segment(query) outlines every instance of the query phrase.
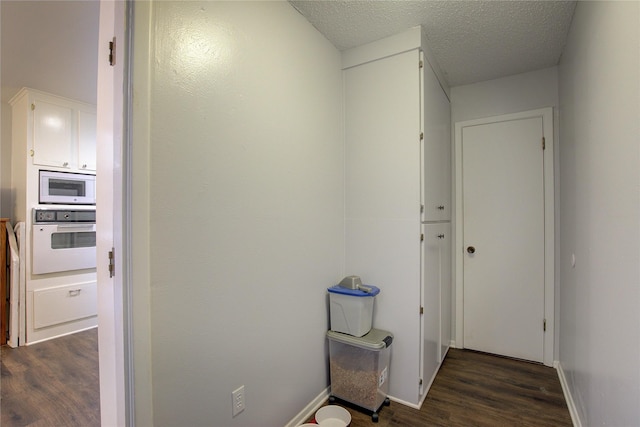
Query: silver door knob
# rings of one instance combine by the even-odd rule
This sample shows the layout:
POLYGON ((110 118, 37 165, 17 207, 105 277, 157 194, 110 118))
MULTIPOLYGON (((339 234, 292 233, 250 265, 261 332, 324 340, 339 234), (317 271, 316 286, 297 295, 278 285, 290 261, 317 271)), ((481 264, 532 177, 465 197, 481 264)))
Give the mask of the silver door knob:
POLYGON ((467 252, 470 254, 474 254, 475 252, 475 247, 471 246, 468 246, 467 248, 467 252))

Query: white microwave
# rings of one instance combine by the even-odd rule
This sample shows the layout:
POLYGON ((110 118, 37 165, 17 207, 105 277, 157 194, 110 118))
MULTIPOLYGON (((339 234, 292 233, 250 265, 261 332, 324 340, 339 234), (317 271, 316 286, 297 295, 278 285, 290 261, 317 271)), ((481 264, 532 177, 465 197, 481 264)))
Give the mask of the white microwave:
POLYGON ((76 204, 89 205, 96 205, 96 192, 95 175, 39 170, 39 203, 44 204, 63 204, 72 205, 76 204))

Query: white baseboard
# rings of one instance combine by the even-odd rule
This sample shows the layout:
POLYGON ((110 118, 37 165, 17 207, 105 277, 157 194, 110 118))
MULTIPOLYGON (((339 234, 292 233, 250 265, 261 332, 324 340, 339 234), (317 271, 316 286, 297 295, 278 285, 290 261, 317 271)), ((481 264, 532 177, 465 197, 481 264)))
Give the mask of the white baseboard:
POLYGON ((284 427, 295 427, 305 423, 308 419, 312 417, 315 413, 324 403, 329 397, 330 391, 330 387, 328 387, 324 390, 315 398, 301 411, 290 421, 284 427))
POLYGON ((389 399, 394 402, 410 407, 414 409, 420 409, 420 406, 403 400, 396 398, 392 396, 388 396, 389 399))
POLYGON ((556 368, 565 398, 570 414, 572 421, 574 427, 583 427, 579 417, 576 406, 567 383, 566 377, 559 361, 554 361, 554 367, 556 368))

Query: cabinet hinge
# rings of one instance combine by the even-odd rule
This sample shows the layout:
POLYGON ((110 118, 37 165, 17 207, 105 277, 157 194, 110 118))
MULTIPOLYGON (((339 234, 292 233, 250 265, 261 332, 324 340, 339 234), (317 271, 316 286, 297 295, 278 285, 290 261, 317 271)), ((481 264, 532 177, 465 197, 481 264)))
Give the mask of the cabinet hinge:
POLYGON ((542 149, 545 150, 546 146, 545 137, 543 137, 542 140, 542 149))
POLYGON ((424 213, 425 208, 423 203, 422 205, 421 203, 420 209, 420 213, 424 213))
POLYGON ((110 66, 114 66, 115 65, 116 57, 116 37, 113 37, 112 41, 109 41, 109 57, 108 57, 110 66))
POLYGON ((424 64, 422 60, 420 60, 419 63, 419 68, 423 68, 424 66, 424 64))
POLYGON ((419 385, 421 386, 423 384, 423 380, 421 377, 419 380, 419 385))
POLYGON ((420 139, 421 141, 424 140, 424 134, 422 131, 420 134, 420 139))
POLYGON ((110 279, 111 277, 112 279, 115 273, 115 248, 111 248, 113 249, 108 253, 108 258, 109 262, 108 266, 109 274, 110 279))
POLYGON ((421 242, 424 241, 424 234, 422 233, 421 232, 420 239, 421 242))
POLYGON ((424 314, 424 308, 425 307, 421 306, 419 312, 421 315, 424 314))
POLYGON ((32 103, 31 106, 31 110, 34 111, 35 109, 35 103, 32 103))
POLYGON ((546 319, 543 319, 543 331, 546 332, 546 319))

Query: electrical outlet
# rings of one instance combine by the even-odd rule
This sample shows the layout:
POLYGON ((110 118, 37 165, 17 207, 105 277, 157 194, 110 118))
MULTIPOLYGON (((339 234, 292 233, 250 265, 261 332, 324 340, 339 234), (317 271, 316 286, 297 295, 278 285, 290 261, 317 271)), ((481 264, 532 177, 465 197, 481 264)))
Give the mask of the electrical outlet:
POLYGON ((233 418, 245 409, 245 400, 244 385, 239 387, 239 388, 232 392, 232 412, 233 418))

